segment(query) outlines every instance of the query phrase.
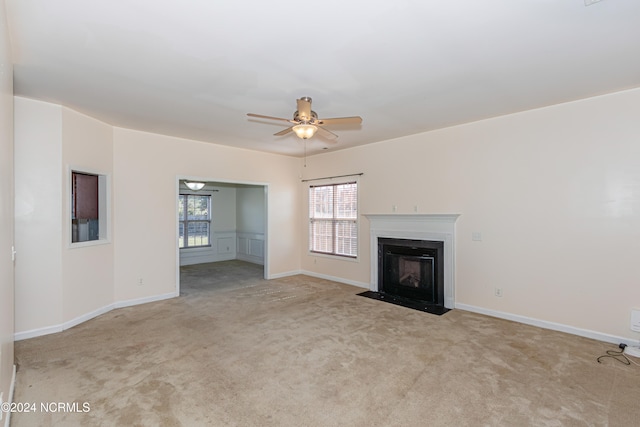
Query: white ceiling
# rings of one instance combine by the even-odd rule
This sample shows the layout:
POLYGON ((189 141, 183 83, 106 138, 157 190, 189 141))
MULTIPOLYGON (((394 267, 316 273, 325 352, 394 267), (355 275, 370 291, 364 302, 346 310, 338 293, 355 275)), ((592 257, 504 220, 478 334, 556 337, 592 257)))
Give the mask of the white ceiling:
POLYGON ((320 118, 361 115, 362 126, 327 126, 340 136, 334 146, 317 136, 307 142, 307 153, 357 146, 472 121, 640 86, 640 0, 604 0, 585 7, 585 0, 326 0, 319 2, 280 0, 91 0, 5 0, 13 50, 15 89, 17 95, 58 103, 117 126, 245 148, 297 156, 303 155, 303 142, 292 134, 282 137, 271 136, 288 124, 247 118, 246 112, 291 118, 296 108, 296 98, 309 95, 320 118))

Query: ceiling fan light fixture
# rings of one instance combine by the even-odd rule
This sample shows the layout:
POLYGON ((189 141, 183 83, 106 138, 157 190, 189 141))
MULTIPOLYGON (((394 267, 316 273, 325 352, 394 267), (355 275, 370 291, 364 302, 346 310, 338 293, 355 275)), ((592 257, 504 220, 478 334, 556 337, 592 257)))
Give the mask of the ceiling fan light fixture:
POLYGON ((313 136, 317 130, 317 126, 310 124, 298 124, 298 125, 292 127, 293 130, 299 138, 304 139, 308 139, 312 137, 314 137, 313 136))
POLYGON ((205 187, 205 183, 203 182, 195 182, 185 181, 185 185, 191 190, 194 191, 198 191, 205 187))
POLYGON ((247 116, 261 119, 276 120, 294 124, 272 135, 277 136, 282 136, 287 135, 293 132, 301 139, 305 140, 313 137, 317 132, 329 142, 333 142, 338 136, 324 127, 327 124, 349 124, 358 125, 362 123, 362 119, 360 116, 327 118, 319 119, 317 113, 311 109, 311 97, 303 97, 297 100, 297 109, 293 115, 293 119, 288 119, 251 113, 247 113, 247 116))

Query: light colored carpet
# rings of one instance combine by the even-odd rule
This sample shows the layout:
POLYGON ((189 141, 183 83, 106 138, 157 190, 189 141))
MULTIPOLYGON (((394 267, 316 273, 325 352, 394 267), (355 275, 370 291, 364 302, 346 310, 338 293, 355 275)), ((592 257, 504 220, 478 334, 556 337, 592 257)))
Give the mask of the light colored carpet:
POLYGON ((640 367, 623 365, 609 358, 598 364, 596 358, 614 345, 458 310, 437 316, 361 297, 359 288, 305 276, 263 281, 262 267, 237 261, 182 267, 183 296, 174 299, 116 310, 61 333, 18 342, 15 349, 18 368, 14 402, 88 402, 90 412, 14 413, 11 426, 415 426, 637 426, 640 419, 640 367))

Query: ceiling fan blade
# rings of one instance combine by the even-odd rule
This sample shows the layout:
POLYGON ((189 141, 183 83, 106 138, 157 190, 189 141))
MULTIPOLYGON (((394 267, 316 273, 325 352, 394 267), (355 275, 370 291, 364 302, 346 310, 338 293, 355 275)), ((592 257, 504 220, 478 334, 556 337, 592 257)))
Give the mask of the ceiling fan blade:
POLYGON ((355 116, 351 117, 346 117, 334 118, 320 119, 319 118, 318 123, 322 125, 329 124, 358 124, 362 123, 362 118, 358 116, 355 116))
POLYGON ((293 127, 290 127, 274 134, 274 136, 280 136, 285 135, 293 131, 293 127))
POLYGON ((283 118, 269 116, 256 114, 251 113, 247 113, 247 116, 252 117, 266 119, 282 121, 293 123, 293 121, 283 118))
POLYGON ((298 117, 302 120, 306 121, 311 119, 311 97, 303 97, 297 100, 297 107, 298 117))
POLYGON ((339 136, 335 134, 324 128, 320 127, 317 128, 317 133, 323 137, 330 140, 334 140, 339 136))

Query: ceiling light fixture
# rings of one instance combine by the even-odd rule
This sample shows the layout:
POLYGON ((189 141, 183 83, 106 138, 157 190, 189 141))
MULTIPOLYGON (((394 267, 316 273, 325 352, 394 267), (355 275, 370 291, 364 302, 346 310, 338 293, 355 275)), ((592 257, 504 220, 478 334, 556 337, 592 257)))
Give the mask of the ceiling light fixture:
POLYGON ((198 191, 205 187, 205 183, 203 182, 193 182, 185 181, 185 185, 190 189, 194 191, 198 191))
POLYGON ((306 124, 302 123, 304 124, 299 124, 295 126, 292 128, 298 137, 305 140, 310 138, 314 135, 317 130, 317 126, 310 124, 306 124))

